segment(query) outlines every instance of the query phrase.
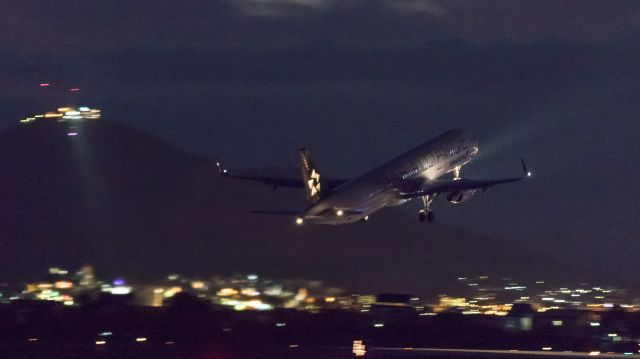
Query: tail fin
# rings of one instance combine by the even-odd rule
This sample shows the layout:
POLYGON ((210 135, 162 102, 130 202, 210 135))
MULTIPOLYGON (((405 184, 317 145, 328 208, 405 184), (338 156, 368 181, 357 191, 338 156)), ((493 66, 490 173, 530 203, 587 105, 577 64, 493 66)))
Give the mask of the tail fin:
POLYGON ((321 189, 320 180, 320 175, 313 161, 310 156, 309 150, 305 148, 302 148, 299 150, 301 162, 301 169, 302 175, 305 185, 306 196, 308 201, 312 203, 316 203, 320 198, 321 189))

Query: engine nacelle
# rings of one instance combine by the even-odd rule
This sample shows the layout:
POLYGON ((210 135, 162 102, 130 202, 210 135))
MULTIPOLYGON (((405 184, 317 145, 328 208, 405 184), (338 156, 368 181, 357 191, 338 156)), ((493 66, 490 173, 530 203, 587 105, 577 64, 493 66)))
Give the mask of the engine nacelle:
POLYGON ((447 193, 446 199, 451 203, 456 204, 464 202, 468 200, 475 194, 476 190, 477 189, 467 189, 469 190, 464 190, 452 192, 448 194, 447 193))

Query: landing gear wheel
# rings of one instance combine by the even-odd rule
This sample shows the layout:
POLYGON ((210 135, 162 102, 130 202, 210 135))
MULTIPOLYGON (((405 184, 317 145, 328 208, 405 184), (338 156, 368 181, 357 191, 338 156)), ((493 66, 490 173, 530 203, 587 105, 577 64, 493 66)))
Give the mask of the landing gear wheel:
POLYGON ((435 222, 435 212, 433 211, 429 211, 426 215, 428 222, 431 223, 435 222))
POLYGON ((435 216, 434 212, 429 209, 429 206, 433 200, 435 196, 435 194, 431 195, 429 195, 421 197, 423 203, 423 207, 424 208, 419 211, 419 218, 420 222, 428 222, 430 223, 435 221, 435 216))

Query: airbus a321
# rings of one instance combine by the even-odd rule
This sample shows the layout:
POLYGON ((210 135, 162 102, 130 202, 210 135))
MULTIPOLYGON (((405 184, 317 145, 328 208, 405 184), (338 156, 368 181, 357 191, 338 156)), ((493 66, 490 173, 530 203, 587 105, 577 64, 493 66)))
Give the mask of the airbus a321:
POLYGON ((462 167, 471 161, 478 154, 478 142, 469 132, 461 130, 450 130, 395 158, 383 165, 353 179, 321 179, 320 173, 311 158, 309 152, 305 147, 299 150, 302 178, 290 178, 243 175, 233 175, 217 161, 218 170, 221 174, 228 177, 261 182, 275 187, 295 187, 305 189, 309 205, 306 209, 296 210, 254 211, 254 213, 282 215, 291 215, 299 226, 304 223, 327 224, 336 225, 368 220, 370 215, 383 208, 401 205, 412 199, 419 198, 423 204, 418 214, 419 222, 435 222, 435 214, 429 207, 436 196, 444 195, 448 202, 458 204, 467 201, 481 188, 484 192, 487 188, 500 184, 519 181, 531 175, 522 158, 521 162, 524 174, 518 177, 486 180, 476 180, 460 177, 462 167))

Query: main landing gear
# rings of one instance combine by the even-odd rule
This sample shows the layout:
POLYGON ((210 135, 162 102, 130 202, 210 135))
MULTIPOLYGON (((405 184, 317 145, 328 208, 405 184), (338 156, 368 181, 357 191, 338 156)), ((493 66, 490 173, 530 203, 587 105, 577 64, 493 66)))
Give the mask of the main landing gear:
POLYGON ((431 223, 435 221, 435 213, 429 209, 429 207, 435 196, 436 195, 429 195, 421 197, 423 204, 424 209, 419 210, 419 221, 423 223, 427 222, 431 223))

